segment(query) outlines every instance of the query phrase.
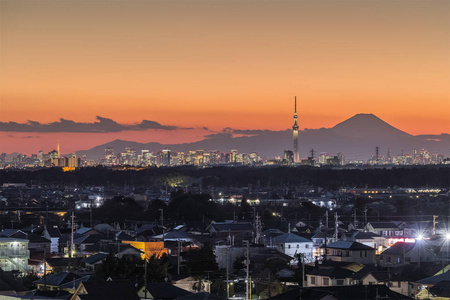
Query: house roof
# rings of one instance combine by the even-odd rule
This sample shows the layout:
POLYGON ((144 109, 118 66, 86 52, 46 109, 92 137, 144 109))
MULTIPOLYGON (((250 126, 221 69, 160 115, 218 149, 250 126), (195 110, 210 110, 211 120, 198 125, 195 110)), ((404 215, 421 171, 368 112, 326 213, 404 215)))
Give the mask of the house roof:
POLYGON ((381 270, 375 266, 369 265, 367 265, 359 271, 358 272, 354 274, 352 278, 356 280, 361 280, 363 279, 370 274, 371 275, 379 282, 387 282, 389 279, 389 272, 381 270))
POLYGON ((50 243, 52 242, 48 239, 37 234, 28 234, 27 238, 29 241, 29 243, 50 243))
POLYGON ((375 249, 371 247, 360 243, 355 241, 338 241, 328 245, 327 248, 337 249, 354 250, 375 250, 375 249))
POLYGON ((84 234, 89 231, 92 230, 93 230, 93 228, 87 227, 83 227, 79 228, 77 231, 76 229, 76 233, 80 234, 84 234))
POLYGON ((333 234, 320 231, 316 233, 311 237, 315 239, 317 238, 321 238, 321 239, 325 238, 325 234, 327 238, 328 239, 333 238, 333 234))
POLYGON ((154 299, 176 299, 180 297, 191 295, 192 293, 180 288, 168 283, 149 283, 151 284, 147 284, 147 288, 148 292, 152 295, 154 299))
POLYGON ((138 295, 133 282, 129 281, 87 281, 82 283, 83 287, 87 290, 87 294, 79 294, 78 297, 83 300, 89 300, 93 299, 98 300, 106 299, 111 300, 138 300, 140 299, 138 295))
POLYGON ((297 235, 292 233, 287 233, 273 237, 273 243, 279 244, 282 243, 312 243, 312 241, 303 237, 297 235))
POLYGON ((253 230, 254 228, 251 222, 235 222, 231 223, 223 222, 213 222, 207 227, 211 227, 217 232, 225 232, 232 231, 230 232, 237 231, 246 231, 253 230))
POLYGON ((68 282, 59 286, 60 289, 73 289, 75 286, 75 290, 79 286, 81 282, 85 282, 89 280, 91 277, 91 275, 87 275, 77 279, 70 282, 68 282))
POLYGON ((413 249, 415 245, 414 243, 408 243, 398 242, 396 243, 384 251, 383 250, 382 255, 402 255, 404 250, 405 253, 407 253, 413 249))
POLYGON ((450 271, 447 271, 447 272, 437 275, 425 278, 418 281, 417 282, 417 283, 426 284, 436 284, 442 281, 450 281, 450 271))
POLYGON ((109 255, 105 253, 97 253, 95 254, 90 256, 83 259, 82 262, 89 264, 93 264, 103 260, 104 259, 109 255))
POLYGON ((443 280, 433 286, 434 287, 429 288, 429 292, 434 295, 440 297, 450 297, 450 280, 443 280))
POLYGON ((178 298, 178 300, 225 300, 228 298, 215 295, 205 292, 201 292, 193 294, 184 296, 178 298))
POLYGON ((48 233, 50 237, 54 238, 61 237, 61 234, 58 228, 46 228, 46 230, 48 233))
POLYGON ((17 229, 2 229, 0 232, 0 237, 15 237, 15 238, 19 237, 26 236, 26 233, 21 230, 17 229))
MULTIPOLYGON (((171 240, 175 240, 179 239, 184 240, 194 240, 195 238, 195 236, 190 233, 183 231, 170 231, 164 234, 164 239, 171 240)), ((163 238, 163 234, 161 234, 159 235, 153 236, 153 238, 157 238, 161 239, 163 238)))
POLYGON ((98 225, 94 226, 94 229, 105 234, 108 234, 110 232, 117 232, 117 230, 113 227, 111 225, 102 223, 103 224, 96 224, 98 225))
POLYGON ((27 290, 12 274, 11 272, 7 272, 3 271, 0 267, 0 291, 14 290, 15 291, 23 291, 27 290))
POLYGON ((113 238, 107 236, 102 234, 92 234, 90 235, 84 235, 78 238, 74 239, 74 244, 78 245, 79 244, 93 244, 102 240, 113 240, 113 238))
POLYGON ((334 267, 330 268, 322 268, 316 269, 308 273, 306 275, 323 276, 338 279, 352 278, 353 272, 349 270, 338 267, 334 267))
POLYGON ((60 272, 60 273, 49 275, 45 277, 43 277, 38 280, 34 281, 34 283, 41 284, 46 284, 50 286, 59 286, 68 282, 72 282, 72 281, 77 279, 81 277, 71 272, 60 272))
POLYGON ((368 223, 374 228, 377 229, 381 229, 385 228, 390 229, 398 229, 401 222, 372 222, 368 223))
POLYGON ((305 300, 316 300, 328 296, 332 296, 326 299, 354 300, 359 300, 364 299, 368 300, 383 299, 414 299, 392 291, 385 285, 353 285, 351 286, 318 287, 301 288, 295 289, 271 298, 271 300, 296 300, 300 299, 305 300))

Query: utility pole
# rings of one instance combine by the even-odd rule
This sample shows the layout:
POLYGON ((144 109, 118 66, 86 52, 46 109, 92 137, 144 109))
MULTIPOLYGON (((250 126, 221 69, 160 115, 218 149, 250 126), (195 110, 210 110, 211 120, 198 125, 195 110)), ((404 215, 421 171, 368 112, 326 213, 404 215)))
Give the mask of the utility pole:
POLYGON ((71 239, 69 253, 69 266, 70 268, 70 263, 73 255, 73 251, 74 231, 74 213, 72 210, 71 221, 71 239))
POLYGON ((178 250, 177 253, 177 274, 180 275, 180 266, 181 258, 180 254, 181 250, 181 242, 179 238, 177 241, 178 250))
POLYGON ((364 208, 364 231, 367 232, 367 227, 366 229, 367 223, 367 212, 368 210, 366 206, 364 208))
POLYGON ((258 214, 259 213, 256 213, 255 220, 255 232, 256 230, 255 242, 256 244, 260 244, 261 242, 261 233, 262 229, 261 218, 258 214))
POLYGON ((357 223, 356 214, 356 209, 354 209, 354 223, 355 229, 357 228, 356 221, 357 223))
POLYGON ((439 223, 435 220, 438 218, 438 215, 433 215, 433 236, 437 235, 436 234, 436 224, 439 223))
POLYGON ((144 254, 144 260, 145 258, 144 270, 145 274, 144 275, 145 284, 144 289, 145 287, 144 295, 144 299, 147 299, 147 288, 148 290, 147 281, 147 257, 145 251, 144 254))
POLYGON ((250 281, 249 270, 250 263, 249 250, 249 240, 244 240, 246 241, 243 241, 245 246, 246 246, 246 285, 246 300, 250 300, 251 298, 249 286, 251 285, 249 281, 250 281))
POLYGON ((226 288, 227 294, 227 298, 228 300, 230 296, 229 289, 229 248, 227 245, 226 252, 226 284, 227 282, 226 288))
POLYGON ((46 248, 44 248, 44 290, 47 290, 47 285, 46 270, 46 248))
POLYGON ((337 212, 335 212, 335 236, 337 241, 339 237, 338 236, 338 229, 339 225, 338 216, 337 212))
POLYGON ((164 224, 164 220, 163 209, 159 209, 161 212, 161 222, 163 234, 162 233, 163 239, 163 245, 165 242, 165 235, 164 224))
POLYGON ((328 221, 328 209, 325 213, 326 219, 326 224, 325 225, 327 230, 329 228, 328 224, 329 226, 328 221))

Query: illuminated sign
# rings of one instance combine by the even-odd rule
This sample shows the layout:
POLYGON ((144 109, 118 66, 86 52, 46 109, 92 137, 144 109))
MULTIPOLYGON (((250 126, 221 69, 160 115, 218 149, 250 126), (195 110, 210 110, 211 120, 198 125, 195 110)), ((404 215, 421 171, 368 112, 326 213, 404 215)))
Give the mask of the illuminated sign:
POLYGON ((390 238, 388 241, 388 245, 391 246, 398 242, 413 243, 415 243, 416 239, 414 238, 390 238))

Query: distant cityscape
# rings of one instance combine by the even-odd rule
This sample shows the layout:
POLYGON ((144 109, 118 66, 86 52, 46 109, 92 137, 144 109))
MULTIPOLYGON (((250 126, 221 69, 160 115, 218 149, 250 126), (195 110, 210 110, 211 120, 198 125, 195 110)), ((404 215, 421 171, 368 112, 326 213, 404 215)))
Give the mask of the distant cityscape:
POLYGON ((5 152, 0 155, 0 168, 28 168, 51 167, 74 168, 96 166, 110 166, 158 167, 181 166, 186 165, 203 167, 208 166, 226 165, 231 166, 312 166, 316 167, 327 166, 338 166, 353 165, 362 166, 367 165, 371 166, 382 165, 429 165, 450 164, 450 158, 438 153, 431 153, 425 149, 415 149, 410 153, 402 153, 394 155, 388 151, 387 155, 380 155, 375 147, 373 156, 367 160, 347 160, 344 153, 331 154, 323 152, 316 153, 312 148, 309 156, 296 162, 294 151, 285 150, 283 155, 270 159, 256 152, 242 153, 235 149, 227 153, 217 150, 195 150, 187 152, 177 152, 166 149, 158 151, 141 150, 141 154, 133 148, 127 147, 124 152, 116 153, 113 148, 106 148, 104 157, 94 160, 89 160, 85 156, 79 157, 74 153, 69 156, 62 156, 57 149, 45 154, 41 151, 31 155, 18 154, 9 161, 5 152))

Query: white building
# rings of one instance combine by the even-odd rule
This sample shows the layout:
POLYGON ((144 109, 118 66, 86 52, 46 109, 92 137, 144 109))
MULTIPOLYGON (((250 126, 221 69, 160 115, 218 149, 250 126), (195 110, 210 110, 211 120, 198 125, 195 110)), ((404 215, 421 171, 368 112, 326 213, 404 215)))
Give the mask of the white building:
POLYGON ((299 254, 303 256, 304 262, 314 262, 313 251, 313 242, 310 240, 297 235, 292 233, 286 233, 281 235, 274 237, 270 244, 274 247, 280 252, 285 254, 293 258, 297 258, 299 254))
POLYGON ((28 240, 24 239, 10 238, 0 238, 0 268, 5 271, 11 271, 16 270, 20 271, 24 273, 28 272, 28 261, 30 257, 28 246, 28 240))

